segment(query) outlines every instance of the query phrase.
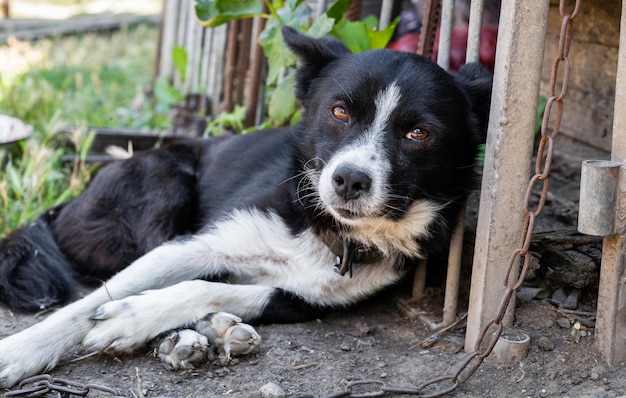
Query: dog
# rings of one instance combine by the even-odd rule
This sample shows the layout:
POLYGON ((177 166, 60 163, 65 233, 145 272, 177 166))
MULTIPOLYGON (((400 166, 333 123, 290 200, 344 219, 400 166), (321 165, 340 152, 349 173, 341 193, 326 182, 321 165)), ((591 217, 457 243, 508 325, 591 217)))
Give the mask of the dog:
POLYGON ((184 368, 205 357, 208 343, 218 344, 225 355, 247 353, 261 340, 249 324, 297 322, 315 318, 330 310, 350 306, 399 281, 418 259, 442 255, 449 245, 449 236, 467 194, 475 185, 475 160, 478 146, 485 138, 492 79, 480 65, 466 65, 454 76, 419 55, 383 49, 353 54, 338 40, 326 37, 315 39, 285 27, 281 29, 285 43, 298 57, 295 94, 304 109, 300 121, 293 127, 267 129, 250 134, 184 140, 105 166, 79 198, 53 209, 7 236, 0 244, 0 300, 18 310, 38 310, 75 299, 76 286, 87 278, 107 281, 86 296, 57 310, 43 321, 0 341, 0 383, 8 387, 29 376, 54 367, 68 350, 80 345, 92 350, 130 352, 160 335, 159 354, 172 368, 184 368))

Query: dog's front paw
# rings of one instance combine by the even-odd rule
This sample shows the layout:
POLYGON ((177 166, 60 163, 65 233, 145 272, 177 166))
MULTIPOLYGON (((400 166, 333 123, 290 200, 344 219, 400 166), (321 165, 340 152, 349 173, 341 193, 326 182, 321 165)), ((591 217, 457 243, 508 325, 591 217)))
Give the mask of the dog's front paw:
POLYGON ((157 335, 159 331, 153 328, 153 319, 144 309, 141 302, 141 296, 131 296, 121 300, 110 301, 102 305, 88 318, 96 323, 83 340, 83 344, 87 349, 108 352, 129 353, 141 346, 157 335))
POLYGON ((163 340, 157 342, 158 346, 155 350, 155 353, 166 367, 172 370, 181 369, 193 369, 195 364, 203 363, 207 361, 209 348, 209 343, 207 338, 193 330, 187 329, 183 329, 170 332, 163 340))
POLYGON ((220 354, 222 362, 229 362, 232 356, 244 355, 253 352, 259 345, 261 341, 261 337, 252 326, 242 323, 241 319, 231 314, 222 312, 209 314, 195 323, 194 328, 197 332, 207 337, 211 343, 216 345, 220 354))

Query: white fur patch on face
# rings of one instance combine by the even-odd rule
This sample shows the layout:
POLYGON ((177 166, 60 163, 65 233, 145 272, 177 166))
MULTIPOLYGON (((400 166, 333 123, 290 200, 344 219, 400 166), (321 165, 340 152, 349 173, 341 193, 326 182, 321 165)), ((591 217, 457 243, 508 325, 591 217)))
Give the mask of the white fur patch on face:
POLYGON ((382 214, 384 207, 389 195, 389 190, 387 182, 391 167, 388 157, 384 150, 383 142, 390 119, 401 97, 399 87, 394 83, 378 93, 375 100, 376 112, 373 122, 358 139, 332 156, 320 175, 318 188, 320 197, 326 208, 334 217, 340 220, 347 220, 341 214, 341 210, 347 210, 361 217, 373 217, 382 214), (336 193, 333 184, 333 175, 340 166, 347 166, 357 169, 371 178, 371 185, 368 192, 357 199, 346 201, 336 193))

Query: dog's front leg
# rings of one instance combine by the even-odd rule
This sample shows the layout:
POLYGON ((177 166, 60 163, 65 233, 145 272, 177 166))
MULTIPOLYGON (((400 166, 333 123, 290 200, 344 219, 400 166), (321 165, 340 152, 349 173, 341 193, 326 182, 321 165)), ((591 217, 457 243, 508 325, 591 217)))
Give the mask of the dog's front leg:
POLYGON ((90 318, 98 322, 87 334, 83 342, 86 347, 97 350, 128 352, 144 344, 163 332, 177 328, 191 325, 209 313, 222 312, 233 314, 245 320, 256 319, 262 312, 276 289, 271 287, 256 285, 239 285, 195 280, 183 282, 163 289, 145 291, 138 295, 130 296, 120 300, 110 301, 100 306, 90 318))
POLYGON ((54 367, 62 356, 81 342, 96 322, 88 318, 103 303, 115 299, 120 299, 144 290, 165 287, 182 281, 196 278, 210 272, 210 248, 204 240, 207 236, 200 235, 185 241, 169 243, 158 247, 140 258, 89 295, 59 310, 40 323, 0 341, 0 385, 11 386, 23 378, 54 367))

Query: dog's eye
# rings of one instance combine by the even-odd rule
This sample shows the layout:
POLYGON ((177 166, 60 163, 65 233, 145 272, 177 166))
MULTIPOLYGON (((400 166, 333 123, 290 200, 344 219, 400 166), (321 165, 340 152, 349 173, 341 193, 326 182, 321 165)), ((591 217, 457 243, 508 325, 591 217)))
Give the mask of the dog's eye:
POLYGON ((341 106, 334 106, 332 109, 332 115, 338 120, 343 122, 347 122, 349 120, 350 116, 345 108, 341 106))
POLYGON ((430 134, 429 131, 423 129, 417 128, 415 128, 407 133, 404 138, 406 138, 413 141, 420 141, 418 142, 424 141, 429 138, 430 134))

